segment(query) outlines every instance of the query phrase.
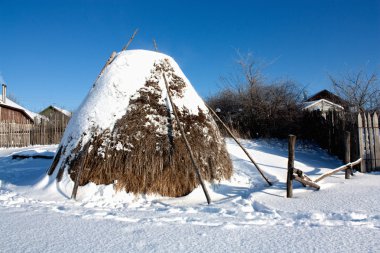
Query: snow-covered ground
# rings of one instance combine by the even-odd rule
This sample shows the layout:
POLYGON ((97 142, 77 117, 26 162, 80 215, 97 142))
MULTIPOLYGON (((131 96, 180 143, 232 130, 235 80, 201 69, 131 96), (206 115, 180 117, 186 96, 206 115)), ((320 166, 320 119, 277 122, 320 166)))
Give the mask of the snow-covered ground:
MULTIPOLYGON (((227 147, 234 164, 235 173, 231 181, 223 181, 216 185, 208 185, 214 203, 207 205, 200 187, 186 197, 175 199, 156 196, 139 196, 123 193, 112 196, 113 192, 109 186, 97 187, 93 185, 79 188, 77 202, 67 198, 71 190, 59 191, 55 187, 43 188, 44 174, 52 161, 44 159, 12 159, 12 154, 23 152, 31 156, 35 153, 51 155, 58 146, 42 146, 18 149, 0 149, 0 252, 176 252, 360 252, 380 252, 380 174, 366 174, 356 173, 352 179, 345 181, 343 171, 320 182, 321 190, 318 192, 295 183, 294 198, 290 199, 285 198, 285 186, 287 159, 287 142, 275 140, 244 141, 245 146, 275 185, 269 188, 233 140, 227 139, 227 147)), ((310 145, 301 144, 296 147, 296 167, 305 171, 311 178, 341 165, 340 161, 330 156, 322 150, 310 145)))

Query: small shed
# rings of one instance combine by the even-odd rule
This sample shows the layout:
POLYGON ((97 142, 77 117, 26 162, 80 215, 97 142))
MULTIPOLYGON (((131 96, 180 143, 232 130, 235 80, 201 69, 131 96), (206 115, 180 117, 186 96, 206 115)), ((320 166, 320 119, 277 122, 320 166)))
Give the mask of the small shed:
POLYGON ((48 118, 50 123, 59 126, 66 126, 68 122, 72 115, 72 113, 64 109, 60 108, 56 106, 50 105, 39 113, 39 114, 44 116, 48 118))
POLYGON ((318 92, 312 96, 307 99, 303 104, 303 110, 313 111, 318 110, 322 112, 325 112, 333 110, 338 111, 344 111, 344 110, 349 108, 349 103, 340 97, 329 91, 325 89, 323 90, 318 92))
POLYGON ((315 101, 323 99, 329 101, 333 103, 341 106, 345 108, 348 108, 350 104, 349 103, 348 101, 347 101, 335 94, 326 89, 323 90, 318 92, 312 96, 311 96, 305 101, 308 102, 315 101))
POLYGON ((340 105, 334 103, 325 99, 320 99, 315 101, 305 102, 303 104, 303 110, 313 111, 318 110, 322 112, 333 111, 343 111, 344 109, 344 107, 340 105))

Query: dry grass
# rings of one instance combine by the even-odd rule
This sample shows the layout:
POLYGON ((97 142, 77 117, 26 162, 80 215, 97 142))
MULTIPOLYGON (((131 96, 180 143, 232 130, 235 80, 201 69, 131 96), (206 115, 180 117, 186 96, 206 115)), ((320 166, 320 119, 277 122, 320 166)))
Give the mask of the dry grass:
MULTIPOLYGON (((63 165, 68 163, 70 176, 74 180, 79 169, 84 165, 78 185, 84 185, 91 181, 97 184, 115 184, 116 189, 136 193, 158 193, 165 196, 177 197, 187 195, 199 184, 186 147, 180 135, 177 123, 173 116, 161 100, 161 96, 163 92, 158 84, 158 79, 153 77, 161 75, 163 68, 169 77, 170 91, 173 96, 182 97, 182 90, 186 85, 182 79, 174 74, 168 62, 163 62, 155 66, 151 79, 138 91, 139 95, 129 101, 129 107, 125 115, 117 121, 112 132, 106 130, 97 135, 95 130, 90 145, 78 144, 74 158, 66 161, 63 165), (86 161, 82 157, 88 153, 86 161)), ((199 109, 198 115, 194 115, 182 108, 177 108, 181 122, 204 180, 212 181, 230 177, 232 173, 232 165, 223 140, 215 123, 211 116, 199 109)))

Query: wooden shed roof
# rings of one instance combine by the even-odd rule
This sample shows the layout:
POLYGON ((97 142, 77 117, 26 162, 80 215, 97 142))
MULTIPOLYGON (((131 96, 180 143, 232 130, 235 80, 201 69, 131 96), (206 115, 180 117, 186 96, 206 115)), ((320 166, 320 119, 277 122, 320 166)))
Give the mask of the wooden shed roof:
POLYGON ((318 92, 312 96, 307 99, 306 102, 316 101, 322 99, 324 99, 330 101, 335 104, 345 107, 349 106, 349 102, 348 102, 340 97, 329 91, 325 89, 323 90, 318 92))
POLYGON ((39 116, 39 115, 26 109, 8 98, 7 98, 5 102, 0 99, 0 107, 2 107, 10 109, 21 112, 25 117, 29 119, 33 122, 34 122, 34 118, 39 116))

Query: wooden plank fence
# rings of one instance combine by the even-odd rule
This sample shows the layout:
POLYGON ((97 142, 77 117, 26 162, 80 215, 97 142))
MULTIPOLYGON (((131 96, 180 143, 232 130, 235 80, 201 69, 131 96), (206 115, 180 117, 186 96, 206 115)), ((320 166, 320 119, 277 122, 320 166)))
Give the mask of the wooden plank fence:
POLYGON ((360 164, 363 159, 360 158, 353 162, 349 162, 351 150, 350 134, 347 130, 344 135, 345 135, 344 149, 345 153, 345 158, 344 162, 345 164, 333 170, 331 170, 321 175, 314 179, 311 178, 307 175, 301 170, 294 167, 295 155, 295 146, 296 136, 292 135, 289 135, 288 146, 288 164, 287 177, 286 188, 287 192, 286 197, 291 199, 293 196, 293 180, 300 182, 304 187, 309 186, 319 191, 320 187, 317 183, 325 178, 333 175, 341 171, 345 170, 345 179, 349 179, 352 172, 353 176, 353 172, 352 170, 353 166, 360 164))
POLYGON ((26 146, 30 145, 30 132, 33 125, 31 124, 6 123, 0 123, 0 147, 19 147, 26 146))
POLYGON ((358 129, 359 149, 360 155, 363 159, 361 165, 361 172, 380 171, 380 141, 379 122, 379 118, 376 112, 373 114, 358 114, 358 129))
POLYGON ((342 147, 345 141, 347 131, 349 132, 350 140, 350 160, 353 161, 362 158, 361 164, 354 168, 363 172, 380 171, 380 148, 379 117, 377 113, 360 113, 340 112, 330 111, 322 115, 322 113, 317 111, 306 112, 304 118, 304 125, 302 126, 304 130, 304 134, 302 137, 316 142, 323 148, 327 149, 329 153, 337 156, 342 160, 346 159, 344 150, 342 147))
POLYGON ((64 132, 67 122, 61 123, 63 122, 50 122, 42 119, 39 123, 35 124, 22 124, 6 122, 0 122, 0 147, 23 147, 33 145, 41 145, 58 144, 60 141, 64 132))

